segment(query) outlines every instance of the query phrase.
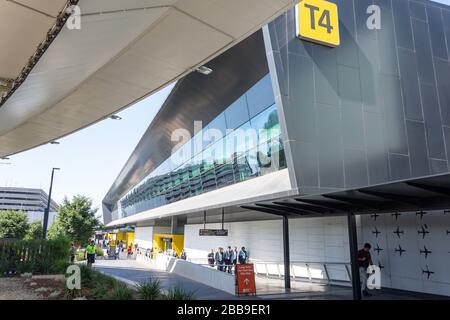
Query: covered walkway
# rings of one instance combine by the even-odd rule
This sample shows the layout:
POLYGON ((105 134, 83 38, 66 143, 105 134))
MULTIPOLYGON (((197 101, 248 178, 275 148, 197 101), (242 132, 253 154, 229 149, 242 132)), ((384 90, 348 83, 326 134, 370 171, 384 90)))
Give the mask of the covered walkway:
MULTIPOLYGON (((254 297, 237 297, 219 290, 172 273, 148 268, 148 266, 141 262, 133 260, 97 260, 94 267, 101 272, 114 277, 127 283, 135 285, 144 282, 150 278, 159 279, 163 289, 168 289, 178 285, 186 290, 194 292, 197 300, 237 300, 235 299, 255 300, 348 300, 352 299, 352 291, 351 287, 332 286, 321 284, 298 281, 292 281, 291 289, 286 291, 284 287, 284 279, 270 279, 258 276, 256 279, 256 284, 258 295, 254 297)), ((382 291, 375 292, 373 296, 366 299, 373 300, 404 300, 435 299, 443 297, 422 294, 418 295, 399 291, 382 291)))

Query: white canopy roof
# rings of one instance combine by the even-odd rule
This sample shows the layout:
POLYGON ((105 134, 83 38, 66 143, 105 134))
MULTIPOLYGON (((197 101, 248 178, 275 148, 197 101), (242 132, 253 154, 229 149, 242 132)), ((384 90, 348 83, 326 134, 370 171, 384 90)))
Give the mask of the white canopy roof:
MULTIPOLYGON (((0 109, 0 157, 14 154, 57 139, 105 118, 143 98, 192 71, 257 30, 296 2, 292 0, 91 0, 79 0, 82 16, 80 30, 63 29, 23 83, 0 109)), ((0 26, 2 30, 0 58, 0 77, 15 78, 54 22, 55 16, 66 4, 66 0, 0 0, 0 26)))

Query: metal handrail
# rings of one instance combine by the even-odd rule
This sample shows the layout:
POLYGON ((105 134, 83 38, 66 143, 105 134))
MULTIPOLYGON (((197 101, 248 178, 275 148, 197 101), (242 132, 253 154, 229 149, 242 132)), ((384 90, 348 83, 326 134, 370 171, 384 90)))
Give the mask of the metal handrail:
MULTIPOLYGON (((317 282, 330 284, 335 283, 349 283, 351 280, 351 274, 349 270, 350 262, 335 262, 313 261, 305 261, 295 260, 290 262, 291 272, 291 277, 294 280, 307 280, 312 283, 317 282), (331 277, 329 267, 333 266, 340 266, 346 268, 341 271, 345 271, 348 279, 336 279, 331 277), (314 277, 311 271, 311 267, 317 265, 321 266, 324 278, 320 278, 314 277), (295 273, 295 266, 299 266, 300 264, 306 268, 306 275, 302 276, 295 273)), ((281 272, 280 265, 284 265, 283 261, 266 261, 250 260, 250 262, 256 265, 264 265, 265 272, 261 272, 255 267, 255 272, 257 275, 269 277, 272 276, 282 279, 284 276, 283 272, 281 272), (268 266, 276 264, 278 272, 274 273, 269 272, 268 266)))

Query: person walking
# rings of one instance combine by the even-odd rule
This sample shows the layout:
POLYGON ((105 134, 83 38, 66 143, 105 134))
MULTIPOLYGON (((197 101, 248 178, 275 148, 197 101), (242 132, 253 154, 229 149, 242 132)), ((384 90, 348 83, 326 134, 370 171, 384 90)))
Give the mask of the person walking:
POLYGON ((248 260, 248 254, 245 248, 246 247, 242 247, 240 251, 239 250, 238 258, 239 264, 246 264, 248 260))
POLYGON ((213 268, 215 263, 215 259, 214 256, 215 256, 214 251, 212 248, 210 254, 209 252, 207 258, 209 266, 213 268))
POLYGON ((96 246, 93 240, 91 240, 89 244, 88 244, 86 248, 86 253, 87 265, 90 269, 91 268, 93 263, 95 263, 96 246))
POLYGON ((365 243, 363 248, 362 249, 358 251, 357 256, 358 263, 360 276, 361 285, 361 289, 364 296, 368 297, 372 295, 367 291, 367 278, 368 280, 367 271, 368 267, 373 264, 371 257, 370 251, 371 247, 371 244, 367 243, 365 243))
POLYGON ((75 243, 71 243, 70 252, 70 262, 73 263, 74 263, 75 259, 76 252, 76 248, 74 244, 75 243))

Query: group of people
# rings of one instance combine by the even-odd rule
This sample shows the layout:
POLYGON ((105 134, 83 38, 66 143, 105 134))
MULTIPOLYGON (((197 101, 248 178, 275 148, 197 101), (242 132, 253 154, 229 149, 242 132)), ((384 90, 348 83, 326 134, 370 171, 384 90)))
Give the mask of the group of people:
POLYGON ((247 251, 243 246, 239 252, 237 246, 232 249, 229 245, 225 251, 224 248, 220 247, 215 251, 212 248, 211 251, 208 255, 208 263, 210 267, 216 267, 220 271, 232 273, 237 263, 244 264, 248 263, 249 256, 247 251))

